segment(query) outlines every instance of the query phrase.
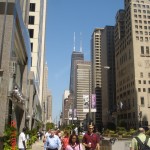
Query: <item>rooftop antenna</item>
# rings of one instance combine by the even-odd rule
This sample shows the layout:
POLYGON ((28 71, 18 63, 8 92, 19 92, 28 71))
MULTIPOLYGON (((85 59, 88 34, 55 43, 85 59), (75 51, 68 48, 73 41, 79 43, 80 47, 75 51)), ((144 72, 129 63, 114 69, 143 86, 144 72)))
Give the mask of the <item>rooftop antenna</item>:
POLYGON ((82 52, 82 33, 80 31, 80 52, 82 52))
POLYGON ((73 51, 75 51, 75 31, 74 34, 74 46, 73 51))

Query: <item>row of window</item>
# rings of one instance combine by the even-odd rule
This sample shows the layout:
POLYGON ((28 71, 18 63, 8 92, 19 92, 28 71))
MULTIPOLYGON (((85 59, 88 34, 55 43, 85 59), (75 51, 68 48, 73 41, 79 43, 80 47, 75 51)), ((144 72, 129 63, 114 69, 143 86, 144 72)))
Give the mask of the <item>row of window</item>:
MULTIPOLYGON (((139 82, 137 83, 142 84, 142 81, 140 80, 137 81, 139 82)), ((147 84, 146 83, 146 80, 143 80, 143 84, 147 84)), ((150 79, 148 82, 147 80, 148 83, 149 85, 150 83, 150 79)), ((150 78, 149 74, 150 76, 150 73, 148 74, 149 78, 150 78)))
MULTIPOLYGON (((36 7, 35 3, 30 3, 30 9, 28 9, 32 12, 35 12, 35 7, 36 7)), ((35 17, 33 16, 29 16, 29 24, 32 24, 33 25, 35 21, 35 17)), ((29 35, 31 39, 32 38, 34 37, 34 30, 32 29, 27 30, 29 31, 29 35)), ((31 41, 31 53, 33 50, 33 44, 31 41)), ((32 65, 32 56, 31 58, 31 67, 32 65)))
MULTIPOLYGON (((136 35, 139 35, 137 34, 143 35, 143 31, 135 31, 136 35)), ((144 34, 147 35, 149 34, 150 36, 150 32, 145 31, 144 34)))
POLYGON ((145 26, 139 25, 135 25, 135 29, 145 29, 145 30, 149 29, 150 31, 150 26, 145 26))
POLYGON ((142 24, 142 22, 145 24, 150 24, 150 21, 144 20, 135 20, 135 24, 136 23, 142 24))
POLYGON ((150 16, 148 15, 139 15, 135 14, 134 17, 137 18, 142 18, 143 16, 143 19, 150 19, 150 16))
MULTIPOLYGON (((143 72, 140 72, 140 77, 143 78, 144 76, 143 72)), ((148 78, 150 78, 150 73, 148 73, 148 78)), ((147 82, 145 80, 142 82, 147 82)), ((139 79, 139 81, 140 81, 140 80, 139 79)), ((150 81, 149 82, 150 84, 150 81)))
POLYGON ((136 40, 140 40, 141 42, 145 41, 146 42, 150 41, 150 38, 146 37, 145 38, 143 37, 136 36, 136 40))
MULTIPOLYGON (((142 90, 142 88, 138 88, 138 92, 141 92, 142 90)), ((150 93, 150 88, 148 88, 147 91, 147 93, 150 93)), ((146 92, 146 88, 143 88, 143 92, 146 92)))
POLYGON ((140 10, 134 9, 134 12, 137 13, 143 13, 141 12, 145 13, 150 14, 150 10, 142 10, 138 9, 140 10))

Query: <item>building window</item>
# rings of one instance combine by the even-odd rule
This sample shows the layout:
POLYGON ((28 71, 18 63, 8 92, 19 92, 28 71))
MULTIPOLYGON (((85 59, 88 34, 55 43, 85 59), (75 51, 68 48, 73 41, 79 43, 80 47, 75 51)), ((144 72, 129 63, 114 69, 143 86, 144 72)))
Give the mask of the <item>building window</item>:
POLYGON ((35 3, 30 3, 30 11, 35 12, 35 3))
POLYGON ((149 54, 149 48, 150 47, 146 46, 146 54, 149 54))
POLYGON ((143 72, 140 72, 140 77, 143 78, 143 72))
POLYGON ((138 80, 138 83, 141 84, 141 80, 138 80))
POLYGON ((143 92, 146 92, 146 90, 147 89, 143 88, 143 92))
POLYGON ((145 81, 144 79, 143 84, 146 84, 146 80, 145 81))
POLYGON ((144 46, 141 46, 141 54, 144 54, 144 46))
POLYGON ((150 78, 150 73, 148 73, 148 78, 150 78))
POLYGON ((31 67, 32 65, 32 56, 31 58, 31 67))
POLYGON ((148 93, 150 93, 150 88, 148 88, 148 93))
POLYGON ((32 38, 34 37, 34 29, 29 29, 29 33, 31 39, 32 38))
POLYGON ((144 97, 141 97, 141 105, 144 105, 144 97))
POLYGON ((35 17, 33 16, 29 16, 29 24, 30 24, 34 25, 35 17))
POLYGON ((141 92, 141 88, 138 88, 138 92, 141 92))
POLYGON ((31 41, 31 52, 33 52, 33 43, 31 41))

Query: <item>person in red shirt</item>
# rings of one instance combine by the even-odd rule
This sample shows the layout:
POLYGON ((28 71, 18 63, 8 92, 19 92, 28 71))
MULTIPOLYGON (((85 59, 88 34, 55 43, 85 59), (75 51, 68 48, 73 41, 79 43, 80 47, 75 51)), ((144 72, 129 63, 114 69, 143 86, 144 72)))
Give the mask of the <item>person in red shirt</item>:
POLYGON ((64 134, 64 136, 61 140, 62 146, 61 150, 65 150, 67 146, 69 143, 69 135, 68 131, 65 131, 64 134))
POLYGON ((100 140, 97 135, 98 134, 93 133, 94 127, 91 123, 88 127, 88 131, 83 137, 82 142, 85 147, 85 150, 100 150, 100 145, 99 142, 100 144, 100 140))

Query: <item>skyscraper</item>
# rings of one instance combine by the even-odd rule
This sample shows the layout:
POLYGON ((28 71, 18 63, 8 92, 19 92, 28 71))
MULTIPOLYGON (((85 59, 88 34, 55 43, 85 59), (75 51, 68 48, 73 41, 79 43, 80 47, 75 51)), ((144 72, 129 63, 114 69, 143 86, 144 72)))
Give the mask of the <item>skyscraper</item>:
POLYGON ((46 16, 47 4, 47 0, 30 0, 29 19, 29 23, 28 28, 30 37, 31 45, 31 71, 33 71, 35 76, 37 91, 38 98, 41 105, 42 105, 42 101, 43 95, 42 97, 43 91, 43 73, 45 61, 45 39, 46 21, 46 16))
POLYGON ((72 94, 74 92, 75 84, 75 80, 74 82, 75 78, 75 72, 74 74, 75 65, 75 61, 78 60, 84 60, 84 54, 81 52, 73 51, 72 54, 71 59, 71 63, 70 78, 70 85, 69 89, 72 94))
POLYGON ((115 52, 116 62, 115 60, 116 66, 116 92, 117 110, 117 114, 116 118, 118 124, 123 124, 127 127, 138 127, 142 125, 146 126, 150 124, 150 114, 149 116, 150 110, 150 72, 150 32, 150 0, 124 0, 124 10, 119 10, 116 16, 115 35, 115 52))
POLYGON ((101 60, 102 70, 101 68, 102 74, 102 120, 104 127, 108 128, 107 127, 108 123, 114 123, 114 122, 112 115, 112 111, 113 113, 116 109, 116 101, 115 96, 116 98, 115 89, 115 56, 114 39, 114 26, 105 26, 101 36, 101 60))
MULTIPOLYGON (((74 117, 76 116, 78 120, 79 122, 80 120, 80 124, 83 123, 86 118, 86 114, 90 115, 89 108, 89 102, 87 101, 83 101, 86 100, 82 97, 84 97, 84 95, 88 97, 91 96, 91 67, 91 63, 88 61, 80 60, 76 60, 74 65, 75 81, 75 87, 74 94, 75 92, 74 99, 74 111, 76 108, 76 115, 75 113, 74 117), (84 109, 86 110, 88 111, 84 111, 84 109)), ((90 117, 89 119, 91 119, 90 117)))
POLYGON ((48 121, 52 121, 52 96, 50 90, 48 88, 48 67, 46 62, 44 66, 43 81, 43 92, 42 96, 43 94, 42 107, 43 112, 42 110, 42 116, 43 116, 42 120, 44 124, 45 126, 47 122, 48 121))
POLYGON ((102 69, 101 62, 101 37, 103 30, 103 28, 96 28, 93 32, 91 39, 91 67, 92 73, 91 71, 92 83, 92 93, 95 94, 96 94, 96 103, 97 111, 94 115, 93 118, 94 122, 99 129, 102 128, 103 124, 102 126, 102 78, 101 80, 102 76, 101 69, 102 69))

